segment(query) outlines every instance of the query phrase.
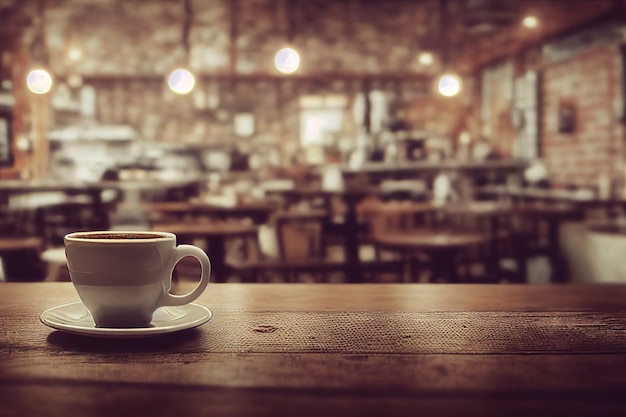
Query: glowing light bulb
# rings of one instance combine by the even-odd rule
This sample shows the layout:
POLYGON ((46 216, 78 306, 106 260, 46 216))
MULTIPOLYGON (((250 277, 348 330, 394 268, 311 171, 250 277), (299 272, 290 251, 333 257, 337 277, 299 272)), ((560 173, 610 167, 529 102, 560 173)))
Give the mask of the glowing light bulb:
POLYGON ((423 52, 419 55, 418 59, 420 64, 428 66, 428 65, 432 65, 434 62, 434 57, 432 53, 428 52, 423 52))
POLYGON ((29 139, 25 136, 22 135, 17 138, 16 143, 16 147, 21 151, 28 151, 30 148, 31 144, 29 139))
POLYGON ((39 95, 48 93, 51 90, 53 82, 52 77, 46 70, 42 69, 36 69, 30 71, 27 76, 26 81, 28 89, 33 93, 39 95))
POLYGON ((446 97, 451 97, 456 95, 460 92, 461 88, 461 81, 459 77, 455 75, 450 74, 446 74, 441 77, 438 82, 438 90, 440 94, 446 97))
POLYGON ((82 57, 82 52, 81 50, 76 48, 72 48, 68 53, 68 57, 73 61, 77 61, 81 59, 82 57))
POLYGON ((275 66, 278 71, 285 74, 290 74, 294 72, 299 68, 300 64, 300 57, 297 51, 291 48, 282 48, 276 53, 274 61, 275 66))
POLYGON ((187 94, 192 91, 195 85, 195 78, 188 70, 184 69, 176 69, 169 75, 168 80, 168 85, 170 89, 174 92, 178 94, 187 94))
POLYGON ((532 29, 537 28, 539 25, 539 19, 535 16, 531 15, 527 15, 522 21, 522 25, 527 28, 532 29))

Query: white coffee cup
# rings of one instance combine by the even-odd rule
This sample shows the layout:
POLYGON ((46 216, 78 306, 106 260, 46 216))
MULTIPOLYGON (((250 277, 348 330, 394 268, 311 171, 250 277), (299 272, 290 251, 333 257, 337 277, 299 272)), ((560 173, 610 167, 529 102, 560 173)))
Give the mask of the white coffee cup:
POLYGON ((156 309, 163 306, 177 306, 190 303, 203 293, 208 285, 211 267, 209 258, 203 250, 193 245, 176 245, 176 235, 164 232, 116 231, 73 232, 65 236, 65 250, 71 279, 83 303, 91 314, 97 327, 108 327, 123 328, 148 326, 156 309), (201 263, 201 274, 200 281, 195 289, 184 295, 175 295, 170 293, 173 270, 178 261, 187 256, 195 257, 201 263))

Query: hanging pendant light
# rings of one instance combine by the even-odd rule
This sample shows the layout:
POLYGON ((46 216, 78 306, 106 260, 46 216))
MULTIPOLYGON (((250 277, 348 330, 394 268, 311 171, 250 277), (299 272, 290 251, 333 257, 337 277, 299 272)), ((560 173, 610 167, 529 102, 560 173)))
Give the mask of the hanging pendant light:
POLYGON ((48 93, 51 89, 53 85, 53 78, 51 74, 46 70, 42 68, 38 68, 30 71, 27 75, 26 80, 27 88, 33 93, 38 95, 42 95, 48 93))
POLYGON ((431 52, 426 51, 422 52, 418 55, 418 60, 420 64, 425 66, 429 66, 433 64, 435 60, 434 56, 431 52))
POLYGON ((81 60, 81 59, 83 55, 82 50, 76 47, 72 47, 68 52, 68 57, 71 61, 75 62, 81 60))
POLYGON ((539 20, 536 16, 532 15, 528 15, 523 18, 522 22, 522 26, 528 29, 536 29, 539 25, 539 20))
MULTIPOLYGON (((186 68, 181 66, 169 73, 167 80, 167 84, 171 91, 177 94, 183 95, 191 92, 195 86, 196 81, 194 76, 191 71, 186 68)), ((185 62, 189 63, 189 51, 190 47, 189 42, 189 33, 191 29, 192 19, 193 13, 191 9, 192 5, 190 0, 185 0, 183 4, 184 10, 184 14, 182 36, 182 43, 185 56, 185 62)))
POLYGON ((449 64, 448 47, 449 49, 449 31, 446 32, 444 37, 444 29, 447 25, 446 19, 447 7, 447 0, 440 0, 440 38, 445 40, 443 48, 442 61, 444 69, 444 73, 437 79, 437 90, 439 94, 445 97, 453 97, 459 94, 462 88, 462 81, 460 76, 450 71, 445 71, 449 64))
POLYGON ((438 92, 443 96, 447 97, 451 97, 455 96, 460 92, 462 87, 462 83, 461 79, 458 75, 451 73, 446 73, 441 76, 438 80, 437 85, 438 92))
MULTIPOLYGON (((301 62, 301 58, 299 52, 291 46, 283 47, 277 51, 274 57, 274 67, 282 74, 293 74, 299 69, 301 62)), ((287 19, 287 35, 288 43, 291 44, 293 40, 293 25, 290 4, 286 1, 285 6, 286 10, 285 15, 287 19)))
POLYGON ((300 65, 300 56, 298 52, 294 49, 289 47, 285 47, 280 49, 275 55, 274 62, 276 69, 280 72, 284 74, 291 74, 297 71, 300 65))
POLYGON ((32 61, 36 65, 27 73, 25 80, 28 90, 35 94, 40 95, 46 94, 52 89, 53 83, 53 77, 50 71, 46 68, 48 65, 48 54, 44 38, 44 33, 42 23, 44 19, 44 4, 40 2, 38 11, 39 15, 38 23, 36 29, 30 49, 30 56, 32 61))
POLYGON ((171 90, 176 93, 181 95, 190 93, 193 89, 195 85, 195 78, 192 73, 188 70, 183 68, 178 68, 171 72, 168 78, 168 85, 171 90))

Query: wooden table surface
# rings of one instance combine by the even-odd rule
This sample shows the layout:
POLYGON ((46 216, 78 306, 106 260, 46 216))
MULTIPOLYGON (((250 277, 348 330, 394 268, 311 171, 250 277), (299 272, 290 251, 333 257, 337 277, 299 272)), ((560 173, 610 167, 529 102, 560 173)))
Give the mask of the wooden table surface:
POLYGON ((177 223, 159 223, 151 225, 151 230, 158 231, 163 231, 179 235, 198 237, 238 237, 242 236, 255 235, 258 230, 258 226, 251 224, 246 224, 239 222, 181 222, 177 223))
POLYGON ((379 245, 384 247, 393 248, 415 250, 425 249, 434 250, 455 250, 488 243, 492 240, 491 236, 486 234, 458 232, 438 231, 418 231, 409 233, 395 233, 383 234, 376 236, 373 240, 379 245))
POLYGON ((227 206, 201 202, 177 201, 166 201, 164 202, 152 202, 144 204, 145 210, 149 212, 159 212, 166 214, 180 217, 191 216, 197 216, 210 217, 222 219, 233 218, 251 217, 256 224, 260 224, 265 223, 270 216, 276 209, 275 205, 265 202, 255 202, 243 203, 232 206, 227 206))
POLYGON ((0 416, 333 416, 509 416, 550 415, 587 416, 626 415, 626 286, 609 285, 581 286, 377 284, 212 284, 197 302, 213 309, 214 320, 198 328, 167 336, 134 340, 92 339, 53 331, 39 322, 38 316, 44 309, 79 300, 70 283, 0 283, 0 416))

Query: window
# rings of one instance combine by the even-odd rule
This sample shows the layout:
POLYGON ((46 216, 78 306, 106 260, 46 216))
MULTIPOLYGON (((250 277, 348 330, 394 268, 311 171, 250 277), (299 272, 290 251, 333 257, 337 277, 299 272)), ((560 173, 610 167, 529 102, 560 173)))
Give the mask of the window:
POLYGON ((309 95, 307 96, 302 96, 299 101, 300 113, 300 138, 302 146, 315 145, 321 145, 330 144, 328 140, 332 140, 333 136, 341 131, 343 126, 347 103, 347 98, 343 95, 309 95))
POLYGON ((10 109, 0 108, 0 166, 13 166, 12 140, 12 114, 10 109))

